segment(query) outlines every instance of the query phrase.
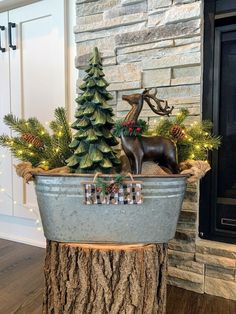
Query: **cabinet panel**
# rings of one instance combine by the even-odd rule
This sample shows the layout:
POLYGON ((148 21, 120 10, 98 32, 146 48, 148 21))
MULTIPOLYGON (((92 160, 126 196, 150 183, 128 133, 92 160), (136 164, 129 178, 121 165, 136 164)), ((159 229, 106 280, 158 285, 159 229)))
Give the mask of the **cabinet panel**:
MULTIPOLYGON (((65 27, 64 18, 64 0, 45 0, 37 3, 13 10, 9 12, 9 22, 16 23, 16 28, 12 29, 13 44, 17 46, 16 50, 10 50, 11 68, 10 66, 11 86, 11 100, 12 112, 18 116, 26 118, 35 116, 42 122, 50 121, 53 116, 54 109, 59 106, 64 106, 65 102, 65 44, 64 31, 65 27)), ((14 199, 20 203, 24 203, 27 207, 36 208, 36 198, 32 184, 28 185, 24 185, 22 181, 13 173, 13 189, 14 199)), ((31 218, 32 214, 16 204, 14 207, 14 215, 17 216, 31 218)))
MULTIPOLYGON (((7 127, 3 123, 3 117, 11 111, 10 104, 10 91, 9 68, 9 55, 7 45, 7 33, 8 17, 8 13, 0 13, 0 26, 4 26, 6 28, 1 30, 1 47, 6 49, 5 53, 0 51, 0 86, 1 90, 0 95, 0 134, 4 133, 9 135, 10 133, 7 127)), ((0 210, 0 214, 12 215, 13 211, 12 192, 12 177, 11 156, 9 152, 5 149, 0 147, 0 210), (1 190, 4 189, 5 191, 1 190)))

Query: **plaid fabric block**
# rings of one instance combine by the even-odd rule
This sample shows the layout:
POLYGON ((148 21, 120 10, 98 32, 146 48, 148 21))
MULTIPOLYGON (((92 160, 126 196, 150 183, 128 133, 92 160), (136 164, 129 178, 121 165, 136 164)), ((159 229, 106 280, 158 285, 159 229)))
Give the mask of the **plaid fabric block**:
POLYGON ((98 188, 94 182, 83 182, 84 194, 84 203, 88 205, 96 204, 105 205, 117 205, 122 204, 124 205, 141 204, 143 203, 142 190, 142 182, 138 181, 127 181, 120 185, 118 192, 114 192, 107 194, 102 193, 101 189, 98 188))

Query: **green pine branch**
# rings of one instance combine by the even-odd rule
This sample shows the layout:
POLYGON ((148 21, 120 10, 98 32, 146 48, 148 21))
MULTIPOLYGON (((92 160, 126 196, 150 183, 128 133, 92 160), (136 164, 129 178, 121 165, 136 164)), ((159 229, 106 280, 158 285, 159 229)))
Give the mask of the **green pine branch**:
POLYGON ((188 159, 203 160, 207 160, 208 156, 208 152, 219 148, 221 141, 221 137, 212 134, 212 127, 213 125, 211 121, 207 120, 200 122, 196 122, 188 126, 184 123, 189 114, 188 109, 182 108, 177 114, 175 118, 171 119, 169 118, 161 119, 157 125, 153 135, 155 134, 169 138, 175 142, 177 146, 178 157, 179 163, 188 159), (178 126, 183 129, 185 136, 178 139, 174 138, 171 132, 172 126, 178 126))
POLYGON ((66 115, 66 110, 62 107, 60 107, 55 110, 54 117, 55 115, 55 120, 50 123, 50 127, 53 132, 52 139, 55 150, 64 162, 65 164, 66 159, 70 157, 72 153, 72 151, 68 144, 69 143, 71 143, 72 139, 72 134, 66 115))
POLYGON ((4 122, 8 125, 10 129, 17 133, 17 136, 9 136, 4 134, 0 136, 0 146, 6 147, 11 151, 12 155, 22 161, 31 162, 34 167, 43 167, 46 169, 61 167, 66 165, 66 160, 71 154, 71 150, 69 146, 72 137, 70 127, 66 117, 66 111, 62 108, 57 108, 55 111, 55 121, 51 122, 50 124, 53 134, 51 135, 41 123, 36 118, 20 119, 10 113, 4 117, 4 122), (33 135, 43 143, 43 147, 38 147, 32 143, 24 139, 23 135, 33 135))

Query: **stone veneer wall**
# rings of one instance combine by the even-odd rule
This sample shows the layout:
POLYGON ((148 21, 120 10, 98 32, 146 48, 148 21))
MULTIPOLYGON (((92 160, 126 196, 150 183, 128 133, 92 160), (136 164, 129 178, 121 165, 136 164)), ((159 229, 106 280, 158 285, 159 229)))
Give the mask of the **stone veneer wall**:
MULTIPOLYGON (((200 101, 201 87, 200 83, 201 73, 201 44, 202 36, 201 28, 202 6, 203 1, 198 0, 76 0, 77 24, 75 30, 75 35, 77 46, 76 66, 79 70, 78 86, 84 74, 83 70, 87 63, 89 55, 93 47, 97 46, 102 54, 106 78, 110 84, 109 89, 114 97, 111 103, 118 117, 123 117, 128 111, 127 103, 123 102, 121 98, 122 94, 138 92, 147 87, 156 87, 160 98, 168 100, 169 104, 175 106, 174 114, 182 107, 187 107, 190 112, 189 122, 199 119, 201 110, 200 101)), ((185 199, 179 221, 175 239, 169 243, 169 283, 181 287, 198 292, 223 296, 236 300, 236 246, 207 241, 197 240, 198 192, 198 186, 188 186, 185 199)), ((142 117, 152 124, 157 117, 147 106, 143 113, 142 117)))

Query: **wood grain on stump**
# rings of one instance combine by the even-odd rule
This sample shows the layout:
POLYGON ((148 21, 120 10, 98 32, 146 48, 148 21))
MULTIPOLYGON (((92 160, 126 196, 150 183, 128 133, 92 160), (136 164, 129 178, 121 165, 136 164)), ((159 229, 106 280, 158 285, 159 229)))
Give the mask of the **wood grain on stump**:
POLYGON ((135 245, 104 245, 88 244, 60 243, 48 240, 45 264, 45 287, 43 311, 44 314, 67 314, 71 313, 86 314, 105 314, 109 313, 114 314, 161 314, 165 313, 166 301, 166 273, 167 247, 165 244, 135 245))

